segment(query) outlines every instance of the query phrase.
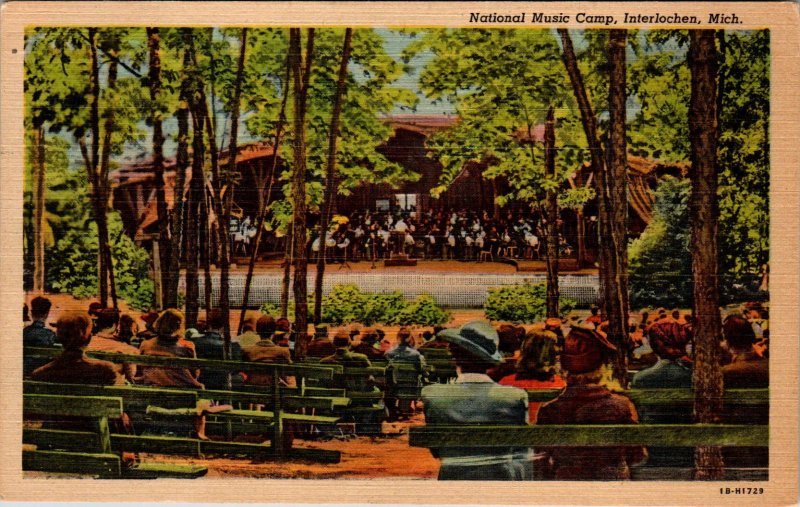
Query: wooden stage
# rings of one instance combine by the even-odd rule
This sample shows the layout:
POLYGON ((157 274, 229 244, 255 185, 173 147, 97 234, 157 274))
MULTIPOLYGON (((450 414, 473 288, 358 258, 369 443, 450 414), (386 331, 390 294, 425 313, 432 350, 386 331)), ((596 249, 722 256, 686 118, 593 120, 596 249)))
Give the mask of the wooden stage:
MULTIPOLYGON (((514 274, 519 272, 546 273, 545 262, 540 260, 515 260, 516 265, 509 260, 490 262, 447 260, 430 260, 418 259, 416 266, 385 266, 383 260, 377 262, 373 265, 371 261, 349 261, 347 267, 334 263, 327 264, 326 273, 349 271, 353 272, 376 273, 383 272, 395 274, 404 273, 445 273, 464 274, 468 273, 483 274, 514 274)), ((595 267, 588 267, 578 270, 574 259, 564 259, 559 262, 559 273, 564 274, 597 274, 599 270, 595 267)), ((270 274, 282 272, 281 259, 258 260, 255 267, 256 274, 270 274)), ((232 274, 246 274, 248 259, 244 257, 237 257, 231 269, 232 274)), ((316 264, 309 263, 309 273, 316 273, 316 264)))

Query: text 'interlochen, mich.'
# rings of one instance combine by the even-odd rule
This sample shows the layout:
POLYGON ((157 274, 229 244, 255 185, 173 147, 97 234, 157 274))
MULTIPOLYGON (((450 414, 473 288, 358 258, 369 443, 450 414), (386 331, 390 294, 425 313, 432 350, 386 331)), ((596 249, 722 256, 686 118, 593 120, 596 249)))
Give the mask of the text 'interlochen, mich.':
POLYGON ((625 12, 621 15, 597 14, 582 12, 574 14, 561 13, 525 12, 513 14, 469 12, 469 24, 494 24, 498 23, 531 24, 562 24, 575 23, 593 26, 634 25, 660 25, 664 24, 687 25, 699 25, 703 24, 718 25, 735 25, 744 23, 736 13, 710 13, 704 16, 690 15, 683 15, 676 12, 647 14, 625 12))

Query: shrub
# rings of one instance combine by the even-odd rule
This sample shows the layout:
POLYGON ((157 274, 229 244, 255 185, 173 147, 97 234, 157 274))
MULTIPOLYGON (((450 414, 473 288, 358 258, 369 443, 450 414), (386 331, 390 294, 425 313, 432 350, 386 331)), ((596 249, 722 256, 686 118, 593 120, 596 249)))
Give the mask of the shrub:
MULTIPOLYGON (((546 314, 546 284, 542 283, 534 285, 528 284, 507 286, 496 288, 490 288, 484 307, 487 319, 497 321, 507 321, 515 323, 532 323, 542 320, 546 314)), ((574 300, 564 297, 559 297, 559 310, 562 316, 566 314, 574 308, 576 304, 574 300)))
MULTIPOLYGON (((337 325, 356 322, 366 325, 372 325, 378 323, 389 325, 436 325, 446 323, 450 318, 450 314, 439 307, 432 296, 425 294, 421 295, 413 302, 407 301, 399 291, 386 294, 375 294, 362 292, 356 285, 336 285, 329 295, 323 297, 321 318, 323 322, 337 325)), ((281 312, 279 305, 268 303, 261 306, 261 311, 270 315, 277 315, 281 312)), ((287 314, 294 315, 294 302, 290 301, 287 314)), ((313 309, 313 297, 309 297, 309 314, 313 309)))
POLYGON ((641 236, 629 245, 629 275, 631 306, 635 308, 648 307, 692 307, 692 283, 691 260, 689 245, 691 231, 688 217, 689 181, 671 178, 661 182, 657 190, 652 220, 641 236))
MULTIPOLYGON (((97 295, 98 291, 97 260, 98 244, 96 223, 90 221, 84 229, 72 228, 47 251, 47 258, 59 261, 47 263, 47 281, 50 289, 70 294, 81 299, 97 295)), ((152 306, 154 294, 154 285, 149 273, 150 265, 150 258, 147 251, 135 245, 127 235, 121 233, 122 224, 117 213, 109 213, 109 235, 112 239, 111 252, 116 287, 118 296, 134 308, 144 310, 152 306)))
POLYGON ((429 294, 421 294, 414 302, 401 311, 397 318, 397 324, 413 324, 427 326, 441 325, 449 321, 451 316, 448 312, 439 307, 436 303, 435 299, 429 294))
POLYGON ((408 303, 404 298, 401 292, 396 291, 386 294, 370 294, 366 295, 362 316, 361 323, 368 326, 376 323, 395 324, 402 321, 401 317, 404 311, 408 307, 408 303))

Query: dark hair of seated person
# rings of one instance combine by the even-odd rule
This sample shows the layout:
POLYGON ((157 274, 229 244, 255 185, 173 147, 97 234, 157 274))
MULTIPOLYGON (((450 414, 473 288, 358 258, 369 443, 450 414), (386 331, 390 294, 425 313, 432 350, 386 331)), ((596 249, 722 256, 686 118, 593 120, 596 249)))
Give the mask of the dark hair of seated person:
POLYGON ((62 345, 64 351, 75 351, 83 349, 91 341, 91 335, 87 332, 92 326, 92 322, 88 314, 80 313, 75 312, 62 315, 58 320, 56 333, 58 342, 62 345))
POLYGON ((462 373, 478 373, 485 374, 487 370, 491 369, 494 365, 487 361, 483 360, 464 349, 451 343, 448 347, 456 366, 460 367, 462 373))
POLYGON ((736 351, 750 351, 756 340, 756 336, 751 323, 742 316, 738 315, 731 315, 723 322, 723 334, 730 348, 736 351))
POLYGON ((277 328, 276 322, 274 318, 270 316, 263 316, 258 319, 256 324, 255 329, 258 335, 263 339, 270 339, 274 334, 277 328))
POLYGON ((115 327, 117 326, 120 320, 120 314, 118 310, 111 308, 103 308, 96 313, 96 326, 98 330, 102 330, 115 327))
POLYGON ((516 379, 530 379, 542 381, 552 380, 555 376, 555 349, 557 342, 557 337, 554 332, 543 330, 533 330, 528 332, 520 350, 520 356, 516 364, 516 379))
POLYGON ((218 330, 223 328, 224 324, 223 316, 221 310, 217 308, 212 308, 214 309, 209 310, 206 317, 207 324, 208 330, 218 330))
POLYGON ((48 317, 51 307, 51 303, 49 299, 40 296, 35 298, 31 301, 30 313, 32 318, 36 320, 44 319, 48 317))
POLYGON ((133 318, 128 314, 124 314, 120 316, 117 337, 119 341, 130 344, 132 337, 138 333, 138 325, 133 318))
POLYGON ((184 324, 185 320, 183 313, 176 309, 172 308, 168 308, 161 313, 153 326, 160 339, 165 339, 177 341, 180 337, 182 333, 180 331, 184 324))

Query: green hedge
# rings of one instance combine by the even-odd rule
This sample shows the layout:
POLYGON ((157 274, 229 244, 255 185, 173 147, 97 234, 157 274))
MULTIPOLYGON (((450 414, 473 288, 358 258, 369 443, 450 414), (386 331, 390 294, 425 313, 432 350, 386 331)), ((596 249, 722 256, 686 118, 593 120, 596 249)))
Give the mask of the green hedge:
MULTIPOLYGON (((533 323, 542 320, 546 314, 546 284, 542 283, 535 285, 527 284, 490 288, 484 307, 487 318, 494 321, 506 321, 516 323, 533 323)), ((559 309, 562 316, 566 314, 574 308, 576 304, 574 300, 564 297, 559 297, 559 309)))
MULTIPOLYGON (((360 323, 368 326, 378 323, 389 325, 423 325, 427 326, 443 324, 450 320, 450 314, 438 306, 433 297, 427 294, 420 295, 413 302, 406 300, 400 291, 384 294, 375 294, 363 292, 355 285, 335 285, 329 295, 323 297, 321 318, 323 322, 333 324, 360 323)), ((281 312, 278 305, 267 303, 262 306, 261 312, 271 315, 277 315, 281 312)), ((311 295, 308 300, 309 314, 313 311, 314 299, 311 295)), ((289 304, 288 315, 294 315, 294 301, 289 304)))

